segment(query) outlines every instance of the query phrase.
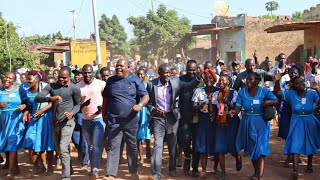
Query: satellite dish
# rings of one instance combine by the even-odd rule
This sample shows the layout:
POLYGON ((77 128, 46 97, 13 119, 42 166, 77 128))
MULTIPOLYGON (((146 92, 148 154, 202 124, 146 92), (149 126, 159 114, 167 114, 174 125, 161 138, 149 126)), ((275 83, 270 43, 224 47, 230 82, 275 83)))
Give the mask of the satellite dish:
POLYGON ((230 10, 229 6, 226 1, 227 0, 216 0, 214 6, 214 10, 216 15, 219 16, 230 16, 230 10))

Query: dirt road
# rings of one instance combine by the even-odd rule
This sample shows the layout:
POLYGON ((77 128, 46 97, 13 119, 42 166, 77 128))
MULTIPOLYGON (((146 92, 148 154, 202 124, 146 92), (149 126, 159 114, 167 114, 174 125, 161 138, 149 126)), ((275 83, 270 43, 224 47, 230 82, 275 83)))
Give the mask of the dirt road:
MULTIPOLYGON (((266 159, 266 163, 264 179, 267 180, 283 180, 290 179, 292 168, 284 168, 282 164, 284 159, 283 150, 283 146, 284 142, 280 138, 276 137, 278 130, 278 128, 273 124, 270 140, 271 154, 266 159)), ((248 179, 253 173, 253 169, 250 160, 248 156, 243 156, 243 168, 239 173, 235 169, 235 161, 231 155, 227 155, 226 160, 227 180, 237 180, 248 179)), ((307 174, 303 171, 306 169, 306 165, 301 165, 299 171, 300 175, 300 179, 305 180, 320 180, 320 163, 319 156, 314 156, 314 173, 310 174, 307 174)), ((196 178, 192 178, 190 174, 184 174, 182 168, 177 168, 177 172, 179 173, 179 178, 171 178, 168 173, 168 153, 166 147, 163 162, 163 179, 174 179, 185 180, 198 179, 196 178)), ((28 172, 32 167, 28 163, 30 162, 26 152, 22 151, 19 154, 19 165, 21 170, 21 174, 13 179, 26 179, 28 172)), ((72 152, 73 165, 75 172, 71 179, 84 180, 90 179, 85 173, 80 172, 80 164, 76 157, 78 155, 74 152, 72 152)), ((52 176, 48 176, 42 175, 33 177, 32 179, 39 180, 46 180, 61 179, 61 167, 58 167, 52 176)), ((143 167, 139 168, 139 173, 142 180, 147 179, 151 174, 150 163, 146 162, 143 167)), ((118 175, 118 179, 129 179, 130 174, 129 174, 127 164, 122 164, 119 168, 118 175)), ((213 173, 212 167, 213 165, 212 161, 208 161, 207 175, 207 179, 218 179, 218 175, 213 173)), ((104 165, 106 161, 106 155, 104 152, 102 163, 100 167, 101 168, 100 175, 101 175, 100 179, 104 178, 103 177, 104 171, 104 165)), ((305 162, 306 162, 306 157, 302 157, 305 162)), ((5 177, 0 177, 0 179, 5 179, 5 177)), ((199 168, 200 172, 201 170, 200 166, 199 168)))

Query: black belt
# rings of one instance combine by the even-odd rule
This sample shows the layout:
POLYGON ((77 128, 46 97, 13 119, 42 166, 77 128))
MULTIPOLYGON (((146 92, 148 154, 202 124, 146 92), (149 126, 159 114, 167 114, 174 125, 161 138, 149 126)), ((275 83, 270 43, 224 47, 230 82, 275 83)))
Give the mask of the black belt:
POLYGON ((161 113, 157 113, 158 116, 164 117, 168 116, 171 112, 172 111, 166 112, 162 111, 161 113))

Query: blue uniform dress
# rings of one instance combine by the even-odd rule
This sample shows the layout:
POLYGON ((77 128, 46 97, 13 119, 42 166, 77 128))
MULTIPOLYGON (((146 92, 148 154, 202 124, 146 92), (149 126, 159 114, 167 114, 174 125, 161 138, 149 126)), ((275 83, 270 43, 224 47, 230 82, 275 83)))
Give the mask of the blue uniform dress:
POLYGON ((11 90, 5 90, 2 88, 0 88, 0 102, 7 102, 6 106, 2 108, 0 108, 0 152, 11 151, 11 152, 15 152, 21 149, 25 133, 25 124, 22 123, 22 119, 23 113, 24 112, 16 110, 18 106, 22 103, 22 98, 21 100, 20 92, 18 87, 14 86, 15 87, 11 90))
MULTIPOLYGON (((145 140, 150 140, 151 138, 151 133, 148 122, 149 114, 149 112, 147 108, 146 107, 142 107, 140 111, 138 112, 139 122, 137 134, 137 139, 138 141, 145 140)), ((146 83, 145 86, 146 88, 146 83)))
MULTIPOLYGON (((282 139, 286 139, 288 135, 289 131, 291 115, 292 114, 290 105, 288 103, 285 99, 281 98, 279 98, 279 105, 278 114, 279 126, 278 137, 281 137, 282 139)), ((287 90, 289 89, 289 82, 291 81, 286 81, 281 88, 287 90)))
POLYGON ((313 111, 317 102, 319 98, 317 92, 313 90, 308 90, 304 99, 299 96, 295 90, 289 90, 287 91, 282 91, 282 95, 283 99, 286 99, 291 106, 292 110, 292 117, 291 117, 289 133, 285 143, 284 150, 284 154, 301 154, 306 155, 317 154, 317 151, 320 147, 320 123, 318 119, 313 115, 313 111))
MULTIPOLYGON (((236 148, 236 142, 240 121, 239 116, 237 115, 231 118, 228 111, 227 112, 227 123, 228 125, 226 127, 222 127, 217 124, 215 120, 213 123, 214 123, 214 133, 215 131, 214 142, 213 146, 214 148, 214 154, 219 154, 234 153, 238 152, 236 148)), ((236 102, 237 95, 237 91, 233 90, 230 90, 230 93, 228 99, 229 102, 234 103, 236 102)), ((213 103, 216 107, 218 103, 218 95, 219 91, 216 91, 213 95, 213 103)))
MULTIPOLYGON (((202 109, 200 109, 199 115, 198 128, 196 138, 196 146, 195 148, 196 152, 202 153, 206 155, 212 155, 213 153, 213 149, 214 129, 213 124, 210 119, 210 115, 208 111, 208 106, 206 106, 202 109)), ((192 99, 193 103, 196 104, 202 104, 203 102, 207 102, 208 104, 208 98, 204 88, 197 88, 194 93, 192 99)), ((219 89, 217 88, 216 87, 215 91, 219 89)))
POLYGON ((148 109, 146 107, 142 107, 142 109, 138 112, 139 122, 137 134, 137 139, 138 141, 145 140, 150 140, 151 138, 151 133, 148 124, 148 109))
MULTIPOLYGON (((54 150, 54 143, 52 129, 52 112, 49 110, 43 113, 43 115, 37 119, 31 118, 27 130, 25 138, 23 144, 23 148, 28 149, 33 149, 35 152, 52 151, 54 150)), ((36 96, 40 91, 33 93, 29 89, 24 91, 23 95, 22 95, 25 100, 32 110, 31 115, 32 116, 40 109, 41 109, 49 104, 47 103, 36 103, 34 100, 36 96)), ((38 89, 42 89, 46 85, 41 83, 38 89)))
POLYGON ((277 99, 274 95, 269 89, 259 86, 256 94, 253 98, 248 92, 248 88, 241 89, 238 94, 236 102, 236 107, 240 109, 243 108, 244 110, 243 116, 240 124, 236 142, 236 147, 238 152, 244 149, 244 152, 250 155, 251 160, 256 160, 263 155, 267 156, 270 152, 269 147, 269 143, 270 125, 269 121, 265 121, 263 118, 263 109, 261 106, 264 100, 275 100, 277 99))

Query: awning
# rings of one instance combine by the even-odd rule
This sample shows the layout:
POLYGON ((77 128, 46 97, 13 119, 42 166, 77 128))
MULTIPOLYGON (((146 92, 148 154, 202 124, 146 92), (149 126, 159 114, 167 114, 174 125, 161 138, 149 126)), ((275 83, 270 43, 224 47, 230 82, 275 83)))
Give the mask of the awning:
POLYGON ((270 27, 264 30, 268 33, 273 33, 289 31, 296 31, 308 29, 315 27, 320 26, 320 21, 309 21, 305 22, 292 22, 279 25, 277 25, 270 27))
POLYGON ((195 30, 194 30, 191 32, 185 34, 189 35, 195 35, 193 36, 200 35, 217 34, 220 32, 226 31, 230 31, 242 29, 244 27, 242 24, 241 26, 237 26, 225 27, 221 27, 207 28, 195 30))

